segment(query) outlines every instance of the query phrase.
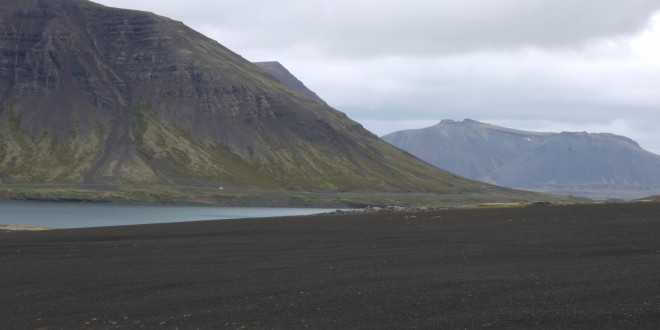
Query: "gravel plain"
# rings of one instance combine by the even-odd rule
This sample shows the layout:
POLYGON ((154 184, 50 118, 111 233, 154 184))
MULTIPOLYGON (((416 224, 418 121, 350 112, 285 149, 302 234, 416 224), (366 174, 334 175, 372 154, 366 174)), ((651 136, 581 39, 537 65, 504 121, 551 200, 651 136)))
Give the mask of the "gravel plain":
POLYGON ((112 329, 116 328, 211 329, 364 329, 511 328, 656 329, 660 321, 660 203, 625 203, 563 206, 545 205, 505 208, 362 212, 299 217, 179 223, 29 232, 4 232, 0 234, 0 329, 112 329))

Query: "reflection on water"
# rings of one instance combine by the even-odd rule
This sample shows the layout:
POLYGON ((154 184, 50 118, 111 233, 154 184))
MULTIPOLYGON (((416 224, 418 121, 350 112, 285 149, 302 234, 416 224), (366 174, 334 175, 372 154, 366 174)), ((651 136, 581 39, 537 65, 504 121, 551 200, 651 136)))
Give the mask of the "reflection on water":
POLYGON ((67 228, 90 227, 141 224, 204 220, 286 216, 315 214, 333 211, 335 209, 289 208, 231 207, 195 206, 153 205, 134 205, 110 204, 42 202, 6 201, 8 202, 0 202, 0 224, 27 226, 44 226, 56 228, 67 228))

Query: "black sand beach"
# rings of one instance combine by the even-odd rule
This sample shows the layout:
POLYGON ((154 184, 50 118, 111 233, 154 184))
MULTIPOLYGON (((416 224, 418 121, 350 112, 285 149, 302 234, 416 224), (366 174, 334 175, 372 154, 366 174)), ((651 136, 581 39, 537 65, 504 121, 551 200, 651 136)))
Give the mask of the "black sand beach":
POLYGON ((538 205, 521 208, 454 210, 424 212, 334 215, 287 218, 200 222, 0 234, 0 329, 158 328, 169 329, 235 329, 348 328, 352 329, 487 328, 602 328, 653 329, 660 325, 660 204, 604 204, 577 206, 538 205))

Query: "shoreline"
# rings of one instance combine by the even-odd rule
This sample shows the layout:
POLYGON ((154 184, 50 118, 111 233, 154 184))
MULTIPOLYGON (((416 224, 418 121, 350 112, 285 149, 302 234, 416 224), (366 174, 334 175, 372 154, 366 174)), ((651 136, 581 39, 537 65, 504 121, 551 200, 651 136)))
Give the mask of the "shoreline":
MULTIPOLYGON (((250 215, 224 218, 194 219, 187 220, 183 219, 176 219, 158 222, 151 221, 122 223, 103 222, 90 225, 72 226, 51 226, 36 224, 14 224, 8 223, 0 224, 0 233, 6 233, 22 231, 65 230, 87 228, 104 228, 122 226, 131 226, 154 225, 173 223, 192 223, 202 221, 227 221, 232 220, 247 221, 257 219, 272 219, 292 217, 304 217, 327 216, 333 215, 337 216, 360 215, 372 216, 376 215, 385 216, 390 215, 401 216, 407 219, 434 212, 451 210, 492 209, 506 209, 532 207, 555 207, 576 205, 629 204, 651 204, 659 202, 652 200, 640 200, 638 201, 597 201, 586 203, 565 202, 561 203, 543 202, 486 203, 461 205, 439 206, 409 206, 405 207, 391 205, 382 207, 378 206, 372 206, 361 208, 346 209, 301 207, 293 207, 295 209, 317 209, 319 213, 303 214, 294 214, 250 215)), ((259 209, 264 207, 257 206, 223 206, 188 204, 160 204, 138 203, 123 203, 103 203, 115 206, 154 206, 175 207, 180 206, 185 207, 252 208, 259 209)), ((49 201, 14 201, 0 200, 0 204, 13 202, 28 203, 40 203, 71 204, 75 205, 86 204, 88 202, 66 201, 59 202, 49 201)), ((266 209, 291 209, 292 207, 265 207, 266 209)), ((98 203, 88 203, 94 205, 98 203)))

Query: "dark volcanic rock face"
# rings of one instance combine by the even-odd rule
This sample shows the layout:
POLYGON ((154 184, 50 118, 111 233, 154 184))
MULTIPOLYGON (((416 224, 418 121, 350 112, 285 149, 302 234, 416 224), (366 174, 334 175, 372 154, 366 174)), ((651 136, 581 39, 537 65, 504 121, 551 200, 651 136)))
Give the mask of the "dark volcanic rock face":
POLYGON ((575 132, 543 133, 514 130, 469 120, 461 122, 445 121, 426 129, 402 131, 386 135, 383 139, 439 167, 467 177, 510 187, 532 189, 548 192, 604 198, 613 197, 633 198, 647 196, 660 191, 660 156, 645 151, 635 142, 628 138, 611 134, 592 134, 575 132))
POLYGON ((110 8, 82 0, 0 0, 0 175, 4 182, 55 182, 197 184, 305 189, 342 190, 348 189, 423 190, 454 192, 495 188, 464 180, 437 170, 383 142, 341 113, 314 99, 296 92, 238 55, 180 23, 151 13, 110 8))

